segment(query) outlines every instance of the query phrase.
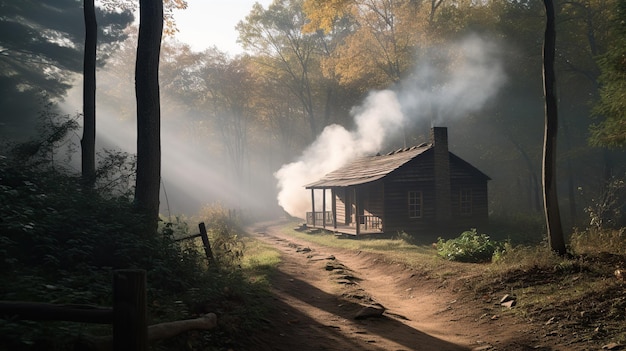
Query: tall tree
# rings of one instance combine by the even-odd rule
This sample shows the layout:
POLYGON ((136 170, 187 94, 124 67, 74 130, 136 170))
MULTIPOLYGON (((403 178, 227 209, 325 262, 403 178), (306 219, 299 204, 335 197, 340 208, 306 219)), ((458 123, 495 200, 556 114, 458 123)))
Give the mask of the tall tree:
POLYGON ((83 182, 86 187, 92 187, 95 181, 95 149, 96 127, 96 62, 97 40, 97 23, 94 0, 84 0, 83 5, 85 32, 85 40, 83 64, 83 135, 81 141, 81 171, 83 182))
POLYGON ((319 74, 319 62, 315 54, 319 39, 316 34, 305 33, 301 30, 307 19, 302 9, 302 0, 275 0, 266 11, 258 2, 244 21, 238 23, 239 39, 245 49, 252 51, 256 54, 257 61, 268 68, 267 73, 280 78, 282 82, 300 102, 306 119, 309 124, 313 139, 322 129, 317 120, 314 80, 314 75, 319 74))
MULTIPOLYGON (((445 23, 437 26, 436 16, 444 6, 445 0, 416 1, 408 0, 305 0, 303 6, 309 21, 303 29, 310 31, 319 30, 328 33, 347 20, 350 22, 351 32, 336 49, 333 55, 326 59, 325 65, 334 67, 343 85, 354 84, 362 86, 364 90, 374 87, 385 88, 405 78, 415 64, 421 50, 432 45, 437 45, 432 41, 437 37, 432 35, 437 32, 442 40, 445 32, 454 32, 453 28, 464 26, 468 21, 457 16, 450 18, 448 11, 445 23)), ((457 1, 449 8, 454 8, 460 13, 467 14, 471 6, 461 1, 457 1)))
POLYGON ((159 68, 160 49, 163 32, 163 0, 140 0, 140 20, 135 71, 135 88, 137 104, 137 172, 135 194, 135 206, 147 216, 148 230, 155 230, 158 222, 161 167, 160 123, 159 68))
POLYGON ((545 110, 545 128, 543 162, 543 181, 544 207, 549 241, 551 249, 560 255, 566 255, 566 249, 560 215, 557 190, 556 163, 556 155, 558 124, 558 117, 556 87, 556 77, 554 68, 556 39, 556 26, 554 5, 552 0, 544 0, 544 4, 546 11, 546 23, 543 56, 544 55, 543 69, 544 75, 545 110))

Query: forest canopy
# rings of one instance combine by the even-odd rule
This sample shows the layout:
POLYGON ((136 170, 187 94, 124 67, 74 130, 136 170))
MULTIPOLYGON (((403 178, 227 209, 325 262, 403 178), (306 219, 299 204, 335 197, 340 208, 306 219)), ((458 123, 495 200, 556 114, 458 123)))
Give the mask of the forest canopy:
MULTIPOLYGON (((199 52, 167 35, 161 47, 160 77, 163 156, 163 187, 170 188, 169 208, 163 201, 161 212, 195 212, 203 203, 222 202, 228 206, 277 209, 275 171, 299 158, 328 126, 337 125, 352 133, 359 129, 357 116, 372 92, 389 90, 412 102, 401 107, 405 117, 402 133, 384 138, 379 153, 425 141, 432 124, 448 126, 453 150, 490 176, 490 207, 496 214, 539 213, 542 205, 539 194, 543 109, 541 79, 541 50, 544 9, 538 1, 423 1, 393 0, 311 1, 277 0, 266 8, 257 3, 236 26, 244 53, 234 56, 213 47, 199 52), (476 88, 466 85, 454 90, 447 79, 456 71, 463 71, 463 50, 477 50, 491 60, 484 72, 468 67, 466 78, 482 88, 494 87, 493 95, 471 111, 457 109, 476 88), (502 73, 497 81, 481 80, 498 70, 502 73), (455 45, 469 38, 481 38, 463 47, 455 45)), ((570 226, 585 219, 585 204, 599 195, 610 177, 623 177, 623 61, 623 12, 618 1, 603 2, 579 0, 557 6, 557 81, 561 116, 559 154, 560 199, 568 205, 564 215, 570 226)), ((3 94, 2 133, 6 140, 35 134, 45 106, 60 115, 77 115, 76 90, 81 65, 82 27, 79 1, 60 0, 46 7, 36 2, 5 2, 0 25, 5 29, 0 36, 3 94)), ((129 3, 107 2, 107 7, 98 9, 98 148, 120 148, 133 154, 134 104, 134 69, 136 30, 131 28, 132 13, 116 11, 129 3)), ((185 7, 184 3, 166 2, 165 17, 172 7, 185 7)))

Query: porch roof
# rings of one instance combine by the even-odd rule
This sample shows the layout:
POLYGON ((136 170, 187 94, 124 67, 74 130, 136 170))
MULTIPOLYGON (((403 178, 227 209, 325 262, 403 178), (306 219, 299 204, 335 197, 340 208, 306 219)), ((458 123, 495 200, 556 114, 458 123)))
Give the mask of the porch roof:
POLYGON ((306 189, 318 189, 332 187, 343 187, 364 184, 380 179, 429 149, 432 147, 432 144, 422 144, 420 145, 394 151, 384 155, 378 155, 359 158, 352 162, 334 171, 327 174, 319 180, 315 182, 305 185, 306 189))

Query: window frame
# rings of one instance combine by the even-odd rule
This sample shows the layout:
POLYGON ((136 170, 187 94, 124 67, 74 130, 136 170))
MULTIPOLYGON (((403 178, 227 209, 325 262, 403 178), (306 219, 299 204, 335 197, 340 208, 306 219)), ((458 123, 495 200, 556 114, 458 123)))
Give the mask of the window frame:
POLYGON ((473 188, 461 188, 459 191, 459 214, 462 216, 471 216, 473 213, 473 188))
POLYGON ((410 190, 407 194, 408 216, 412 219, 416 219, 423 218, 423 192, 420 190, 410 190))

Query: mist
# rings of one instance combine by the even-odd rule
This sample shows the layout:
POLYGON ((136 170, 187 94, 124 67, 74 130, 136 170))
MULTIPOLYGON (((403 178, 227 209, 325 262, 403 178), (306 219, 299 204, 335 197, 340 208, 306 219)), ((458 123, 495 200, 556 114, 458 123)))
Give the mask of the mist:
MULTIPOLYGON (((161 102, 162 185, 160 211, 162 215, 196 214, 206 205, 218 204, 228 208, 274 210, 282 209, 292 216, 302 218, 310 207, 310 193, 303 187, 355 158, 406 146, 406 132, 419 122, 431 125, 443 125, 479 110, 496 95, 505 80, 497 45, 472 35, 461 41, 433 49, 419 56, 419 65, 403 80, 389 89, 370 92, 361 104, 352 108, 353 128, 347 128, 337 124, 327 126, 314 142, 293 162, 281 165, 283 161, 275 159, 276 151, 257 147, 247 150, 244 175, 234 174, 225 145, 221 144, 219 134, 211 125, 211 117, 200 109, 188 106, 168 94, 167 89, 161 89, 161 102)), ((128 72, 122 74, 118 68, 109 70, 106 66, 98 72, 96 148, 121 150, 132 154, 136 152, 136 124, 133 73, 134 65, 128 65, 128 72)), ((70 90, 62 106, 64 112, 71 114, 79 112, 82 105, 82 89, 78 85, 70 90)))
POLYGON ((326 127, 316 140, 302 152, 296 161, 284 165, 274 174, 279 192, 277 198, 279 205, 292 217, 303 218, 310 205, 310 192, 303 187, 356 158, 381 152, 384 148, 407 137, 401 132, 420 122, 429 122, 430 126, 443 126, 479 110, 491 99, 495 97, 506 80, 501 59, 499 45, 472 34, 459 42, 442 45, 419 56, 418 64, 408 77, 390 89, 371 92, 360 106, 353 108, 351 112, 354 119, 354 130, 349 130, 337 124, 326 127))
MULTIPOLYGON (((207 206, 217 205, 230 209, 266 209, 272 207, 279 209, 275 202, 276 192, 273 184, 272 169, 261 169, 252 161, 246 161, 246 167, 254 168, 247 172, 256 176, 247 177, 234 175, 228 154, 221 142, 218 132, 211 128, 211 115, 195 107, 186 105, 168 93, 167 89, 161 89, 161 175, 160 214, 167 217, 195 215, 207 206)), ((121 72, 119 67, 112 68, 105 66, 98 71, 96 145, 96 149, 99 153, 104 149, 117 150, 135 155, 137 141, 136 104, 134 90, 134 64, 121 67, 128 72, 121 72)), ((72 115, 80 112, 82 108, 82 85, 76 84, 68 93, 65 99, 59 106, 63 112, 72 115)), ((80 157, 73 157, 74 169, 80 170, 80 157)), ((82 131, 78 131, 73 143, 78 144, 82 131)))
MULTIPOLYGON (((231 208, 240 207, 236 201, 239 191, 237 185, 233 183, 227 174, 225 161, 216 157, 198 144, 191 135, 185 132, 183 126, 189 123, 190 116, 180 115, 175 121, 164 118, 161 126, 162 162, 162 173, 160 201, 160 213, 166 216, 185 214, 189 215, 196 214, 204 205, 219 204, 231 208)), ((115 106, 104 104, 98 104, 96 150, 110 149, 123 151, 132 154, 136 154, 136 118, 125 118, 120 111, 120 106, 115 106)), ((70 111, 81 104, 81 87, 74 87, 69 92, 67 97, 61 107, 66 111, 70 111)), ((129 101, 129 105, 123 104, 125 106, 132 106, 133 101, 129 101)), ((80 165, 76 165, 76 169, 80 169, 80 165)), ((105 80, 102 85, 107 85, 105 80)))

